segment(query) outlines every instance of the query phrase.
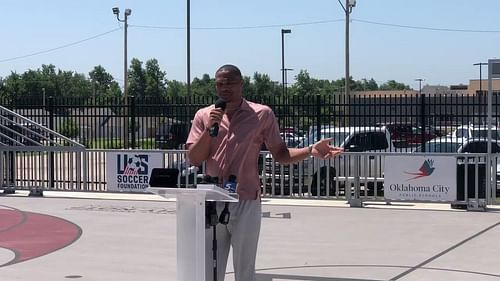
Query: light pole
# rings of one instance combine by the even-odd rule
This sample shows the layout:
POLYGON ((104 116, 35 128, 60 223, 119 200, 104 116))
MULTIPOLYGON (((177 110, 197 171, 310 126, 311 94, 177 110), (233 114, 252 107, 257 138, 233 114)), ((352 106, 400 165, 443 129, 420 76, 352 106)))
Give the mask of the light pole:
POLYGON ((478 62, 480 63, 476 63, 472 64, 475 66, 479 66, 479 93, 482 94, 482 66, 484 65, 488 65, 488 63, 478 62))
POLYGON ((281 40, 282 46, 281 50, 282 56, 282 69, 281 67, 282 73, 282 93, 284 97, 286 93, 286 73, 287 69, 285 69, 284 48, 284 35, 286 34, 290 34, 292 30, 288 29, 281 29, 281 40))
POLYGON ((345 5, 345 7, 340 0, 338 0, 339 3, 342 7, 344 11, 346 16, 345 29, 345 85, 344 102, 346 103, 348 99, 350 88, 350 78, 349 67, 350 63, 349 58, 349 29, 350 13, 352 12, 352 8, 356 6, 356 0, 346 0, 345 5))
POLYGON ((125 114, 124 125, 125 129, 124 140, 124 147, 128 149, 128 134, 129 136, 128 119, 128 80, 127 57, 127 34, 128 24, 127 20, 131 13, 131 9, 125 9, 124 14, 124 19, 120 19, 119 12, 120 14, 119 7, 112 8, 113 14, 115 14, 119 22, 124 22, 124 92, 125 114))
POLYGON ((187 72, 186 76, 187 84, 187 97, 191 97, 191 78, 190 71, 191 71, 190 64, 191 66, 190 60, 191 62, 190 55, 190 44, 191 46, 190 39, 190 9, 190 0, 187 0, 187 13, 186 20, 187 18, 186 26, 187 24, 186 33, 187 42, 186 40, 187 48, 186 52, 187 62, 186 60, 187 66, 187 72))
POLYGON ((423 80, 424 82, 424 79, 420 78, 414 80, 419 82, 419 94, 421 97, 422 92, 421 94, 421 84, 423 80))

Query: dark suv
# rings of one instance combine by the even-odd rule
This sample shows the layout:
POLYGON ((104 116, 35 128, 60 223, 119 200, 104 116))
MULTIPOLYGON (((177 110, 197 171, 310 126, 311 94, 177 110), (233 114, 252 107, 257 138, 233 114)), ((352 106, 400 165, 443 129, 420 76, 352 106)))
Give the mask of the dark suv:
POLYGON ((155 137, 155 143, 157 148, 162 149, 179 149, 181 145, 185 144, 189 133, 189 124, 184 122, 178 121, 174 123, 163 123, 159 125, 156 130, 155 137))

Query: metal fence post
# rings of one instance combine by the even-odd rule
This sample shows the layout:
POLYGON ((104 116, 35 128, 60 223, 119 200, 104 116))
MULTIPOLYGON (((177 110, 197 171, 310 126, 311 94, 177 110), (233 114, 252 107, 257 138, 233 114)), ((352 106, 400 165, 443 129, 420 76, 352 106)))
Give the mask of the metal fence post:
MULTIPOLYGON (((47 165, 48 169, 48 182, 49 188, 53 188, 55 187, 55 183, 54 181, 55 177, 54 172, 55 172, 54 161, 54 153, 55 152, 51 151, 48 156, 49 156, 47 165)), ((51 130, 55 130, 54 125, 55 117, 55 113, 54 98, 55 97, 51 96, 48 99, 48 107, 47 109, 49 113, 49 127, 51 130)), ((53 137, 51 134, 51 141, 50 146, 54 146, 53 141, 53 137)))
POLYGON ((422 130, 421 133, 421 142, 422 152, 425 152, 425 137, 426 123, 425 108, 426 104, 425 99, 425 95, 423 92, 420 96, 420 113, 422 130))
POLYGON ((321 97, 318 93, 316 96, 316 128, 317 136, 316 141, 319 141, 321 138, 321 97))
MULTIPOLYGON (((352 155, 354 156, 354 195, 349 200, 350 207, 363 207, 363 203, 361 198, 360 197, 360 159, 361 155, 357 154, 352 155)), ((348 192, 348 188, 346 184, 345 190, 346 194, 348 192)), ((351 191, 349 187, 349 189, 349 194, 351 191)))
POLYGON ((136 124, 136 100, 135 96, 129 96, 129 103, 128 101, 130 115, 130 119, 131 137, 131 146, 132 148, 136 148, 136 141, 138 126, 138 124, 136 124))

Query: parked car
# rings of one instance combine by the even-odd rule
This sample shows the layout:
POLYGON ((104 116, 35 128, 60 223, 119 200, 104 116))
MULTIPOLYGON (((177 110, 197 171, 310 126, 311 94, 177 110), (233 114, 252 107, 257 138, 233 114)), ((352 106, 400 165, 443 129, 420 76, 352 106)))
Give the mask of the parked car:
POLYGON ((173 123, 163 123, 159 125, 156 129, 155 136, 155 143, 157 148, 162 149, 179 149, 181 145, 185 144, 189 133, 190 125, 184 122, 176 121, 173 123))
MULTIPOLYGON (((456 138, 461 138, 465 139, 472 138, 487 138, 488 134, 488 126, 486 125, 462 125, 458 127, 451 133, 451 135, 449 136, 456 138)), ((492 139, 496 140, 500 140, 500 131, 497 126, 492 126, 492 139)))
MULTIPOLYGON (((487 153, 487 146, 488 140, 485 138, 469 138, 465 140, 461 138, 446 136, 444 137, 437 138, 425 143, 424 147, 426 152, 435 153, 487 153)), ((491 143, 491 153, 500 153, 500 142, 493 140, 491 143)), ((423 148, 420 146, 415 149, 414 152, 422 152, 423 148)))
MULTIPOLYGON (((310 156, 298 164, 282 165, 274 160, 269 153, 265 158, 265 168, 262 177, 265 181, 266 192, 270 193, 274 184, 274 194, 280 194, 282 190, 284 194, 290 193, 290 185, 293 193, 305 193, 310 192, 313 196, 326 194, 327 189, 331 195, 335 193, 337 183, 340 190, 345 190, 345 184, 347 180, 352 181, 358 169, 361 181, 370 189, 377 187, 382 188, 383 176, 383 156, 363 155, 358 163, 356 159, 357 155, 350 155, 342 154, 332 159, 322 160, 310 156), (303 187, 299 191, 299 186, 303 187)), ((395 150, 388 131, 383 127, 336 127, 326 126, 321 129, 319 137, 316 131, 310 134, 298 147, 305 147, 314 143, 319 139, 332 138, 331 144, 343 148, 345 152, 387 152, 395 150)))
MULTIPOLYGON (((425 143, 425 153, 457 153, 465 155, 462 160, 467 160, 466 155, 470 153, 478 154, 487 153, 488 146, 488 140, 485 138, 469 138, 467 139, 451 137, 448 136, 435 139, 425 143)), ((497 159, 496 166, 496 183, 497 197, 500 193, 500 159, 497 159)), ((495 154, 500 153, 500 142, 496 141, 490 142, 491 146, 491 153, 495 154)), ((477 161, 485 163, 486 161, 485 157, 480 157, 477 161)), ((419 147, 413 152, 422 152, 423 147, 419 147)))
POLYGON ((300 143, 303 141, 304 137, 302 137, 294 133, 287 132, 283 132, 279 134, 283 139, 289 148, 290 147, 296 147, 300 143))
POLYGON ((422 130, 422 127, 415 125, 411 123, 397 123, 393 123, 381 124, 381 126, 385 126, 390 133, 393 142, 396 147, 414 147, 420 145, 422 141, 426 142, 439 136, 439 134, 434 128, 429 126, 424 130, 422 130))

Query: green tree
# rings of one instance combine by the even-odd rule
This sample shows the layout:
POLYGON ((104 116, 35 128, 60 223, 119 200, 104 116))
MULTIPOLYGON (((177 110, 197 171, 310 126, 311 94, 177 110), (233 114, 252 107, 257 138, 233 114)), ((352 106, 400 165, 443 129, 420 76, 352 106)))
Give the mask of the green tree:
POLYGON ((159 97, 164 96, 166 88, 166 72, 162 71, 161 70, 157 60, 155 59, 151 59, 146 62, 145 67, 145 95, 149 97, 159 97))
POLYGON ((89 75, 92 86, 92 92, 94 97, 118 97, 122 95, 122 93, 118 84, 114 79, 113 76, 106 71, 105 68, 100 65, 95 66, 93 70, 89 72, 89 75))
POLYGON ((256 91, 255 86, 254 84, 249 76, 243 76, 243 92, 244 96, 250 97, 251 96, 256 96, 256 91))
POLYGON ((256 72, 255 72, 253 76, 254 88, 254 94, 260 96, 280 95, 278 94, 282 91, 280 91, 280 87, 278 87, 277 83, 271 80, 269 76, 269 75, 256 72))
POLYGON ((4 99, 11 99, 15 97, 20 91, 21 86, 22 88, 22 81, 21 76, 14 72, 11 72, 11 74, 5 78, 2 79, 2 81, 0 89, 0 97, 4 99))
POLYGON ((129 96, 142 97, 145 95, 146 87, 146 75, 144 70, 142 67, 142 62, 136 58, 133 58, 130 66, 128 75, 129 81, 128 94, 129 96))
POLYGON ((295 95, 302 96, 319 94, 319 88, 317 84, 316 82, 315 84, 315 79, 312 79, 307 71, 308 70, 300 70, 299 74, 295 75, 296 82, 291 88, 291 92, 295 95))
POLYGON ((356 81, 356 83, 354 89, 354 90, 359 91, 373 91, 378 90, 378 85, 374 79, 372 78, 369 80, 368 80, 364 78, 363 79, 356 81))
POLYGON ((72 71, 64 71, 58 70, 57 79, 57 89, 61 96, 68 97, 73 97, 88 98, 92 96, 91 84, 89 80, 82 74, 77 73, 72 71))
POLYGON ((175 97, 186 96, 187 92, 186 85, 185 83, 174 80, 167 80, 166 83, 166 95, 169 97, 175 97))
POLYGON ((402 83, 399 83, 394 80, 390 80, 385 83, 382 84, 379 89, 382 90, 409 90, 410 88, 409 86, 402 83))
POLYGON ((215 94, 215 79, 210 78, 209 74, 204 74, 201 79, 197 78, 194 78, 192 84, 191 83, 192 89, 192 91, 193 95, 200 96, 214 96, 215 94))

